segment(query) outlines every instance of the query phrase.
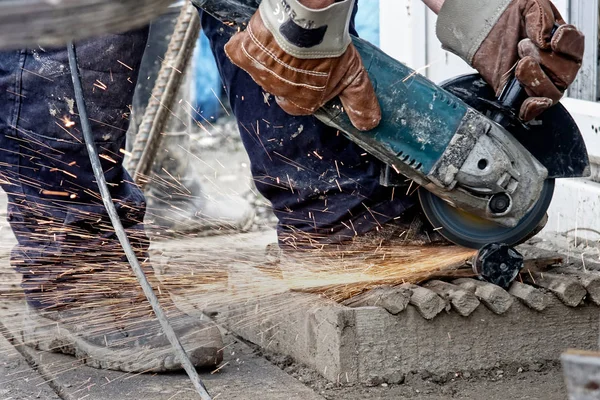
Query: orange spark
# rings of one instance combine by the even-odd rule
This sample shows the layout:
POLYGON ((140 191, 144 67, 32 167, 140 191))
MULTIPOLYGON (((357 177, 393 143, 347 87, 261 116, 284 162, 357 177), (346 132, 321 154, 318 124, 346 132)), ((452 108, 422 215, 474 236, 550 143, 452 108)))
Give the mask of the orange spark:
POLYGON ((75 122, 71 120, 70 119, 68 116, 64 116, 61 120, 66 128, 70 128, 74 126, 75 126, 75 122))

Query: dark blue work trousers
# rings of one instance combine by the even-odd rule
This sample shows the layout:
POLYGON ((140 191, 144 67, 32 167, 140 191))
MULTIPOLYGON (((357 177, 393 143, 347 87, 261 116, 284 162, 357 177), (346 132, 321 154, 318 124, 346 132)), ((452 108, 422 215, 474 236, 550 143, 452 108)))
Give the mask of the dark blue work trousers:
MULTIPOLYGON (((382 164, 333 128, 327 127, 312 116, 296 117, 286 114, 276 103, 274 98, 266 93, 242 70, 233 65, 225 55, 223 47, 236 30, 223 24, 206 13, 202 13, 202 26, 210 41, 233 112, 237 118, 243 143, 250 157, 252 173, 258 190, 270 201, 279 220, 278 229, 280 244, 292 246, 309 246, 322 243, 338 243, 371 230, 402 214, 414 202, 400 191, 380 186, 379 180, 382 164)), ((351 33, 357 35, 352 22, 351 33)))
MULTIPOLYGON (((51 292, 58 287, 68 287, 74 279, 125 260, 101 200, 83 139, 65 47, 58 49, 32 49, 0 52, 0 184, 8 196, 8 220, 19 242, 11 253, 11 262, 23 276, 23 286, 27 294, 51 292)), ((122 165, 129 114, 139 66, 146 45, 147 28, 78 43, 77 47, 88 111, 106 177, 119 212, 135 248, 142 254, 147 246, 142 224, 145 208, 143 193, 132 181, 122 165)))

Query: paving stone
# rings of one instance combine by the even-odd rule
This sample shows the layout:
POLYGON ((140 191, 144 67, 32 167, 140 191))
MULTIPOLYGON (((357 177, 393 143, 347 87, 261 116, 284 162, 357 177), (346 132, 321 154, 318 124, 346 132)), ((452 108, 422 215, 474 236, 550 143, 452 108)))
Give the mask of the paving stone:
POLYGON ((581 303, 587 292, 582 283, 575 277, 545 272, 534 272, 528 271, 528 273, 524 273, 521 275, 524 281, 527 283, 547 289, 562 301, 566 306, 575 307, 581 303))
POLYGON ((572 268, 558 268, 552 270, 553 272, 576 278, 582 286, 584 286, 587 292, 589 299, 597 305, 600 305, 600 273, 597 271, 587 271, 575 270, 572 268))
POLYGON ((537 289, 529 285, 516 281, 511 284, 511 286, 509 289, 509 293, 513 296, 518 299, 524 304, 529 307, 533 309, 541 312, 547 307, 550 295, 546 294, 543 290, 537 289))
MULTIPOLYGON (((113 371, 95 369, 84 365, 73 357, 61 354, 43 352, 24 346, 24 352, 43 377, 39 382, 46 380, 54 385, 62 398, 68 400, 84 399, 89 400, 125 400, 133 399, 156 400, 174 399, 181 400, 195 400, 199 398, 185 373, 157 374, 130 374, 113 371)), ((258 355, 247 345, 238 340, 230 334, 225 335, 224 361, 219 371, 203 371, 200 375, 212 396, 216 398, 242 400, 253 399, 276 400, 284 399, 299 400, 324 400, 319 395, 258 355)), ((23 305, 16 302, 11 302, 9 308, 1 313, 3 323, 13 333, 18 332, 18 321, 23 305)))
POLYGON ((461 315, 467 317, 478 308, 480 302, 474 294, 468 291, 463 289, 459 286, 442 281, 437 280, 433 280, 426 283, 424 286, 438 294, 442 298, 447 300, 451 304, 453 309, 461 315))
POLYGON ((414 306, 424 318, 429 320, 434 318, 447 307, 447 302, 431 290, 417 285, 405 284, 403 286, 411 290, 410 304, 414 306))
POLYGON ((596 349, 600 325, 600 314, 597 306, 589 304, 574 308, 566 306, 553 295, 548 296, 545 310, 539 312, 517 301, 500 316, 483 306, 478 307, 469 317, 464 317, 453 311, 441 313, 427 321, 412 304, 396 316, 379 307, 350 308, 309 294, 283 294, 246 302, 219 312, 222 323, 246 339, 270 350, 287 355, 314 368, 329 380, 368 383, 375 379, 386 381, 397 380, 397 376, 416 371, 438 374, 460 371, 493 369, 499 364, 528 365, 533 362, 542 363, 556 361, 565 348, 596 349), (262 314, 262 318, 254 320, 252 324, 236 324, 252 313, 262 314))
MULTIPOLYGON (((29 349, 31 356, 39 365, 40 371, 58 387, 63 398, 69 400, 84 399, 93 400, 126 400, 131 399, 162 400, 166 399, 195 400, 199 397, 192 387, 188 377, 184 373, 164 374, 127 374, 113 371, 99 370, 82 365, 72 357, 60 354, 44 353, 29 349)), ((301 400, 323 400, 323 398, 264 359, 254 354, 248 346, 229 337, 224 366, 217 372, 204 371, 200 375, 210 394, 215 398, 240 400, 253 399, 276 400, 282 399, 301 400)))
POLYGON ((59 400, 60 398, 52 388, 41 375, 30 367, 26 360, 8 340, 0 332, 0 399, 23 400, 41 399, 52 400, 59 400))
POLYGON ((514 297, 510 295, 507 291, 496 285, 470 278, 462 278, 452 282, 457 285, 458 285, 464 289, 472 292, 490 310, 497 314, 502 314, 508 310, 514 301, 514 297))
POLYGON ((383 308, 392 314, 396 315, 405 310, 409 303, 412 292, 411 288, 399 286, 393 287, 387 286, 383 286, 365 292, 351 298, 343 302, 344 305, 351 307, 363 307, 370 306, 374 307, 378 306, 383 308))

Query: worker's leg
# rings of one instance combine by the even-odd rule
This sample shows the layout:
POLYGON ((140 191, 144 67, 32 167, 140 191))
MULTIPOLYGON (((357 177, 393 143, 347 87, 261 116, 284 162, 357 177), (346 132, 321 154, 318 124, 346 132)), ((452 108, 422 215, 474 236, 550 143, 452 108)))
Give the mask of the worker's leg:
MULTIPOLYGON (((0 92, 0 104, 4 105, 0 117, 0 157, 2 161, 2 186, 9 198, 8 218, 19 243, 12 253, 12 262, 24 276, 23 285, 25 290, 32 293, 51 289, 67 279, 73 265, 68 262, 75 256, 84 264, 87 255, 99 262, 122 254, 101 201, 83 140, 69 70, 66 49, 37 49, 0 53, 0 86, 8 88, 0 92)), ((147 245, 142 226, 145 205, 143 195, 122 167, 122 153, 128 121, 128 106, 131 102, 140 56, 146 41, 145 29, 130 34, 109 36, 101 40, 80 43, 77 47, 84 88, 93 129, 107 179, 123 222, 136 249, 143 252, 147 245), (96 63, 99 54, 106 60, 101 70, 96 63)))
POLYGON ((280 242, 293 245, 308 237, 319 242, 334 242, 343 241, 374 229, 403 213, 414 202, 405 195, 405 191, 393 190, 379 185, 381 163, 354 144, 337 131, 326 126, 313 117, 293 117, 282 111, 273 98, 264 92, 245 72, 231 64, 224 53, 223 46, 236 31, 226 26, 204 13, 202 17, 202 26, 210 40, 232 108, 238 120, 243 141, 252 163, 252 172, 261 193, 271 201, 279 222, 278 227, 280 242))
MULTIPOLYGON (((52 50, 39 48, 0 53, 0 152, 0 181, 9 198, 8 219, 18 241, 10 260, 23 276, 23 286, 31 312, 22 332, 31 344, 50 350, 53 343, 61 343, 59 350, 85 357, 91 366, 140 371, 147 368, 158 371, 175 367, 168 343, 160 334, 159 324, 148 316, 149 309, 127 264, 99 195, 82 135, 65 48, 52 50), (145 330, 145 336, 139 340, 123 342, 125 336, 138 335, 145 330), (134 365, 126 359, 127 353, 137 360, 134 365)), ((143 230, 144 198, 122 166, 122 154, 128 122, 130 105, 147 36, 147 28, 131 32, 87 41, 77 45, 80 66, 89 115, 108 185, 132 244, 143 261, 148 243, 143 230)), ((202 331, 201 324, 193 323, 198 346, 203 340, 208 346, 193 350, 198 357, 196 361, 214 365, 219 344, 219 331, 202 331)), ((187 333, 189 328, 182 321, 177 330, 187 333)))

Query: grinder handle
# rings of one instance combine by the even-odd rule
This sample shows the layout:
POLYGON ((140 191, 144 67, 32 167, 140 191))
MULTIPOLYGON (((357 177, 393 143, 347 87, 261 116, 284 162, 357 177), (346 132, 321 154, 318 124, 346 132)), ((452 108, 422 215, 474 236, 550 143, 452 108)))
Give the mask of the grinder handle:
MULTIPOLYGON (((529 97, 521 84, 513 74, 512 78, 506 85, 502 91, 498 99, 499 103, 505 108, 512 110, 517 115, 519 115, 519 111, 525 100, 529 97)), ((502 125, 506 118, 503 113, 499 113, 495 116, 494 121, 502 125)), ((551 33, 552 37, 560 26, 561 25, 555 23, 554 27, 551 33)))
POLYGON ((525 100, 529 97, 524 88, 516 77, 513 75, 512 79, 508 82, 502 91, 500 96, 498 100, 502 106, 506 108, 514 111, 516 115, 519 115, 519 111, 525 100))

